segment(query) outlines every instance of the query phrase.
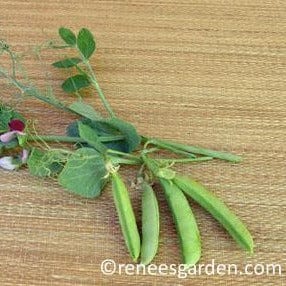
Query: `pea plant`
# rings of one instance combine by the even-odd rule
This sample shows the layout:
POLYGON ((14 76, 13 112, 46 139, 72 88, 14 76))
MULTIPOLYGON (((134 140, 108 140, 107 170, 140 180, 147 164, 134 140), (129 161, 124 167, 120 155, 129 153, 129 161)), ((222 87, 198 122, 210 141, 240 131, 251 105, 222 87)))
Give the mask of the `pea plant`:
POLYGON ((172 168, 173 164, 196 163, 219 159, 237 163, 241 161, 240 157, 232 154, 140 135, 132 124, 118 117, 112 108, 99 85, 96 75, 89 60, 96 50, 96 42, 91 32, 83 27, 77 35, 68 28, 59 28, 60 42, 52 41, 46 44, 47 48, 67 50, 72 56, 64 57, 53 64, 54 68, 69 70, 71 75, 62 84, 62 90, 76 98, 71 104, 56 97, 51 89, 42 92, 25 76, 18 57, 4 41, 0 42, 0 54, 7 54, 11 61, 11 67, 5 68, 0 65, 0 76, 19 90, 25 96, 34 98, 60 110, 78 116, 66 128, 64 136, 39 134, 32 123, 2 100, 0 104, 0 167, 9 170, 17 170, 25 166, 33 176, 57 179, 58 183, 68 191, 85 198, 93 199, 99 196, 108 183, 112 182, 112 192, 120 224, 127 248, 133 261, 147 265, 152 261, 157 252, 160 233, 160 216, 156 194, 153 188, 154 182, 158 182, 169 206, 177 230, 183 262, 187 266, 196 264, 201 256, 201 244, 200 233, 195 217, 187 199, 189 197, 200 205, 216 219, 242 248, 251 253, 253 252, 253 239, 243 222, 216 196, 202 185, 190 177, 181 175, 172 168), (142 195, 142 227, 141 232, 138 228, 127 187, 119 171, 125 165, 131 165, 138 169, 136 180, 142 195), (105 111, 104 115, 85 102, 82 90, 87 88, 99 96, 105 111))

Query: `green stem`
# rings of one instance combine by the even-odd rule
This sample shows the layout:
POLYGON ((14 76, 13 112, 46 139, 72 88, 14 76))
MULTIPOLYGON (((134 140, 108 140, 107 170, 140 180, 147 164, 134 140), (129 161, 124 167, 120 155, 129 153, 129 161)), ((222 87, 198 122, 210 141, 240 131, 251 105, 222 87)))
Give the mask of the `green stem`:
POLYGON ((46 96, 41 94, 41 92, 34 87, 32 86, 26 86, 21 83, 14 78, 9 75, 8 72, 7 72, 2 69, 0 71, 0 76, 1 76, 5 77, 8 81, 21 91, 22 93, 32 97, 34 97, 57 108, 67 111, 71 111, 65 105, 65 104, 58 100, 54 98, 50 98, 46 96))
POLYGON ((186 163, 199 162, 213 160, 213 157, 209 157, 205 156, 204 157, 192 158, 173 159, 169 158, 171 159, 159 159, 156 161, 159 161, 161 163, 186 163))
POLYGON ((165 140, 157 139, 149 139, 145 137, 142 137, 143 142, 145 141, 146 143, 151 142, 149 143, 163 148, 175 152, 173 153, 177 153, 181 152, 191 154, 191 155, 196 154, 207 156, 236 163, 241 162, 241 157, 239 156, 228 153, 204 148, 195 146, 191 146, 179 143, 176 143, 165 140))
POLYGON ((98 82, 94 72, 88 60, 86 60, 79 50, 78 50, 81 56, 83 64, 86 66, 89 72, 89 77, 92 84, 96 90, 105 108, 111 117, 116 117, 115 114, 112 109, 101 88, 98 82))
POLYGON ((179 155, 184 155, 182 156, 194 158, 197 156, 189 152, 184 151, 169 145, 164 142, 159 141, 154 139, 149 139, 143 136, 141 136, 143 144, 144 142, 145 144, 144 146, 145 150, 146 148, 149 144, 156 145, 154 146, 161 148, 159 149, 164 149, 172 152, 179 155))
POLYGON ((157 173, 159 172, 160 168, 158 164, 158 161, 154 159, 148 157, 146 154, 142 153, 141 156, 142 159, 144 163, 147 167, 152 173, 153 174, 156 176, 157 173))
MULTIPOLYGON (((65 136, 57 135, 38 135, 32 136, 34 135, 29 135, 27 138, 28 141, 38 141, 53 142, 57 142, 76 143, 85 143, 86 141, 78 137, 65 136)), ((110 142, 124 139, 124 136, 120 135, 117 135, 113 136, 100 136, 99 138, 100 142, 110 142)))
POLYGON ((96 78, 94 76, 91 80, 92 83, 96 89, 99 96, 104 106, 108 112, 111 117, 116 117, 115 114, 112 109, 109 103, 105 97, 103 92, 98 83, 96 78))
POLYGON ((9 55, 11 59, 12 68, 12 72, 14 79, 16 76, 16 72, 15 59, 14 55, 10 50, 9 48, 7 51, 7 52, 9 55))
POLYGON ((138 162, 142 162, 140 158, 138 156, 123 152, 111 149, 109 149, 108 148, 107 153, 117 155, 123 156, 130 159, 136 160, 138 162))
POLYGON ((118 157, 114 156, 113 156, 109 157, 109 158, 113 164, 117 164, 134 165, 138 165, 142 164, 142 162, 138 160, 128 159, 118 157))

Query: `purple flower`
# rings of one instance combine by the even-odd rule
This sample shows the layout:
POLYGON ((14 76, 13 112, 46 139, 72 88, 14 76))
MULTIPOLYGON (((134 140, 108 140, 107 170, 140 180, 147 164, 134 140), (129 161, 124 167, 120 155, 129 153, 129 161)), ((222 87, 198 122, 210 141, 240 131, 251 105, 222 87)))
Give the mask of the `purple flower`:
POLYGON ((8 125, 9 125, 10 129, 10 131, 18 131, 23 132, 25 128, 25 123, 22 121, 18 119, 14 119, 10 121, 8 125))
MULTIPOLYGON (((14 170, 20 167, 21 165, 26 163, 28 158, 29 153, 27 149, 23 149, 21 155, 15 157, 9 156, 5 156, 1 158, 0 159, 0 168, 2 168, 8 170, 14 170)), ((0 141, 4 143, 8 143, 19 135, 25 135, 24 131, 25 127, 25 123, 18 119, 14 119, 9 122, 10 131, 7 132, 0 135, 0 141)))
POLYGON ((25 127, 25 123, 18 119, 14 119, 9 122, 10 131, 7 132, 0 135, 0 141, 4 143, 8 143, 13 140, 13 139, 17 137, 17 135, 24 135, 23 130, 24 132, 25 127))
POLYGON ((5 156, 1 158, 0 159, 0 167, 7 170, 14 170, 20 167, 21 165, 26 163, 28 158, 29 153, 28 150, 24 149, 23 148, 21 155, 15 157, 9 156, 5 156))

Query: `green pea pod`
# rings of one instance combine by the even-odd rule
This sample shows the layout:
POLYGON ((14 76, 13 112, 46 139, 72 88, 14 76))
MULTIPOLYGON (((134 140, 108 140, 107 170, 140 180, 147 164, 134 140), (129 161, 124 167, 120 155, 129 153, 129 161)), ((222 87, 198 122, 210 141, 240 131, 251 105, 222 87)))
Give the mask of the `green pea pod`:
POLYGON ((183 193, 172 181, 160 178, 160 182, 164 190, 165 196, 173 215, 180 241, 182 255, 183 257, 183 262, 188 266, 195 265, 199 261, 201 254, 201 244, 199 230, 194 216, 187 200, 183 193))
POLYGON ((134 262, 136 262, 139 256, 140 252, 140 238, 137 226, 135 217, 129 196, 128 191, 122 179, 118 173, 115 171, 112 175, 112 187, 113 195, 121 227, 125 242, 129 252, 134 262))
POLYGON ((156 197, 152 188, 148 183, 144 182, 142 184, 143 193, 142 198, 142 235, 141 258, 141 264, 147 265, 152 261, 155 256, 157 252, 159 240, 159 216, 158 203, 156 197))
POLYGON ((174 183, 188 195, 194 199, 198 203, 210 213, 211 213, 214 218, 219 221, 230 234, 237 242, 242 248, 252 253, 254 245, 252 237, 250 233, 246 227, 236 215, 232 213, 228 207, 219 199, 212 193, 207 190, 204 186, 192 179, 188 177, 180 176, 176 175, 176 176, 173 180, 174 183))

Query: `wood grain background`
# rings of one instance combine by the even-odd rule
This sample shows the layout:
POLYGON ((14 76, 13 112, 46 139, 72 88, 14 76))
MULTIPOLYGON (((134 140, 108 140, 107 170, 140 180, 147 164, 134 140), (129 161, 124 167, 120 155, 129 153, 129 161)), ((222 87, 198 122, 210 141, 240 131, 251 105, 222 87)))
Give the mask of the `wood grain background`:
MULTIPOLYGON (((276 285, 285 285, 286 169, 285 157, 286 151, 286 95, 285 90, 286 2, 277 0, 189 0, 121 1, 69 0, 26 1, 0 0, 0 38, 6 39, 16 51, 25 53, 23 60, 29 75, 36 85, 44 88, 47 80, 55 89, 56 94, 62 98, 60 84, 66 75, 53 69, 49 64, 61 57, 60 52, 43 52, 41 63, 33 56, 34 46, 56 37, 58 27, 67 26, 76 29, 86 26, 95 33, 98 44, 97 54, 92 60, 102 87, 117 113, 124 119, 132 121, 141 133, 151 136, 158 136, 196 145, 243 154, 244 162, 238 166, 219 161, 178 168, 184 173, 191 174, 211 189, 239 215, 254 235, 256 246, 255 254, 250 258, 238 247, 212 218, 197 205, 192 203, 201 230, 203 242, 203 256, 200 263, 209 263, 213 259, 218 263, 237 263, 241 268, 247 263, 280 263, 283 268, 283 276, 264 275, 258 276, 191 276, 186 279, 180 279, 175 276, 122 275, 104 276, 100 270, 100 262, 108 258, 113 259, 118 263, 130 263, 120 231, 109 187, 98 200, 84 200, 67 193, 54 182, 34 179, 24 169, 14 174, 0 170, 0 285, 276 285)), ((71 117, 41 103, 30 100, 24 101, 15 96, 16 92, 0 80, 0 95, 2 100, 14 103, 28 117, 34 120, 40 132, 62 134, 71 117)), ((159 253, 154 263, 180 263, 180 256, 176 234, 169 211, 160 191, 157 191, 160 202, 162 228, 159 253)), ((130 189, 139 223, 140 219, 140 192, 130 189)), ((134 173, 131 169, 124 169, 125 179, 130 186, 134 173)), ((100 109, 98 100, 93 96, 88 96, 88 102, 100 109)), ((7 64, 7 58, 1 58, 1 64, 7 64)))

